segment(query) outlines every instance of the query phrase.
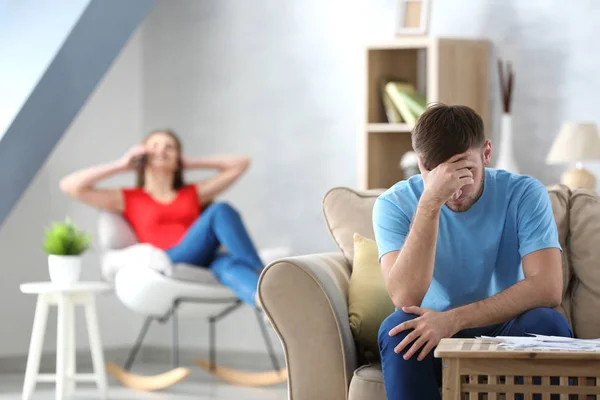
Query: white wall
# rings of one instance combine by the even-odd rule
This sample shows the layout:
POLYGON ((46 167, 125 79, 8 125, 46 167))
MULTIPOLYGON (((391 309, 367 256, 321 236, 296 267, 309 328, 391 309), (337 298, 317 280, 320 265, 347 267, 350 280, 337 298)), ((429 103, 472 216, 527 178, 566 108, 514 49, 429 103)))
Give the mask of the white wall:
MULTIPOLYGON (((44 227, 54 220, 62 220, 67 214, 83 228, 91 232, 95 232, 96 211, 68 199, 59 191, 58 183, 63 176, 77 169, 95 163, 105 162, 120 156, 130 145, 139 141, 141 137, 141 38, 138 31, 131 39, 68 130, 0 230, 0 251, 3 260, 2 267, 4 272, 0 281, 0 318, 3 322, 0 326, 0 355, 27 354, 35 304, 35 296, 20 294, 19 284, 30 281, 48 281, 47 259, 41 248, 44 227)), ((139 318, 127 311, 113 296, 103 296, 98 303, 102 337, 106 346, 120 346, 129 344, 134 340, 139 318)), ((94 250, 85 256, 82 279, 100 279, 98 255, 94 250)), ((46 339, 47 349, 55 349, 55 310, 49 319, 46 339)), ((79 323, 77 335, 78 347, 87 346, 87 335, 83 323, 79 323)), ((132 177, 119 177, 106 184, 122 184, 132 182, 132 177)))

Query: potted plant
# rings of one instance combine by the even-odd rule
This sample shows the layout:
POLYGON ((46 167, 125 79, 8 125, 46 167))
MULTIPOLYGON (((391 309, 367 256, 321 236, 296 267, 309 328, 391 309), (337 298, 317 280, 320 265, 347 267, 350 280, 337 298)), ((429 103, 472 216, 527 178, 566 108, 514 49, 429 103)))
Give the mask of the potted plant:
POLYGON ((51 227, 46 228, 43 249, 48 255, 48 259, 49 273, 51 281, 58 284, 69 284, 77 282, 79 280, 81 269, 81 255, 88 249, 91 242, 91 236, 77 228, 77 226, 67 217, 64 222, 54 222, 51 227))

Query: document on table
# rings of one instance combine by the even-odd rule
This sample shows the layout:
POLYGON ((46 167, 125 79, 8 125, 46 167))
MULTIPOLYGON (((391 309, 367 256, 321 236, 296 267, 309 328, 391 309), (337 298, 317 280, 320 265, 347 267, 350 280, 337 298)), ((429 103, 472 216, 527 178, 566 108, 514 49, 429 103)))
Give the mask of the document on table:
POLYGON ((521 348, 547 350, 555 350, 592 351, 600 351, 600 339, 581 339, 533 334, 532 336, 524 337, 516 337, 500 336, 496 337, 482 336, 477 338, 489 342, 497 343, 499 347, 510 349, 519 349, 521 348))

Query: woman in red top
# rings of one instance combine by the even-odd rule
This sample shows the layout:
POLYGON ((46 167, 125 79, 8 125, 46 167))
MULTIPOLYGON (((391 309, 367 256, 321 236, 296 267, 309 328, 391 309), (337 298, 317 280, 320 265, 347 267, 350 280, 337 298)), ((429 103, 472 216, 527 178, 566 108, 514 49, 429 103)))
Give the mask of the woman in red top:
POLYGON ((248 168, 249 158, 239 156, 218 156, 202 159, 190 159, 183 156, 181 142, 171 130, 158 130, 151 132, 142 145, 134 146, 119 160, 81 170, 62 179, 61 188, 66 194, 94 207, 120 213, 127 219, 140 241, 162 254, 167 263, 184 263, 210 268, 221 282, 235 291, 243 301, 254 306, 258 278, 263 265, 237 211, 227 203, 219 202, 211 204, 216 197, 231 186, 248 168), (135 188, 100 189, 94 186, 100 181, 113 175, 133 170, 137 171, 137 184, 135 188), (219 172, 211 178, 190 184, 183 183, 183 170, 192 168, 214 168, 219 172), (225 253, 218 250, 224 247, 225 253))

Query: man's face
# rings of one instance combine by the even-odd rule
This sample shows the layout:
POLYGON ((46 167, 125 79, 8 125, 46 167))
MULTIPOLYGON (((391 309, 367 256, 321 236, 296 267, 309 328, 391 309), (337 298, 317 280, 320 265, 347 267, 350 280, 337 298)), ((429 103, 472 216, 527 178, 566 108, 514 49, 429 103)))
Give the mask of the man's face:
MULTIPOLYGON (((450 200, 446 202, 448 208, 455 212, 464 212, 471 208, 480 197, 483 192, 484 187, 485 167, 490 166, 491 156, 491 142, 487 140, 483 148, 473 148, 464 153, 465 155, 462 159, 471 161, 475 165, 472 169, 474 184, 463 186, 459 191, 454 194, 450 200)), ((429 171, 423 169, 422 173, 425 179, 429 171)))

